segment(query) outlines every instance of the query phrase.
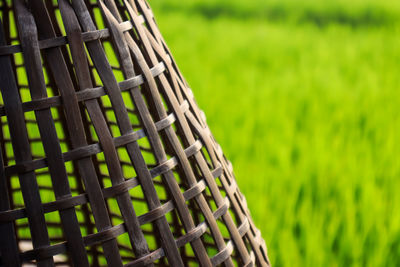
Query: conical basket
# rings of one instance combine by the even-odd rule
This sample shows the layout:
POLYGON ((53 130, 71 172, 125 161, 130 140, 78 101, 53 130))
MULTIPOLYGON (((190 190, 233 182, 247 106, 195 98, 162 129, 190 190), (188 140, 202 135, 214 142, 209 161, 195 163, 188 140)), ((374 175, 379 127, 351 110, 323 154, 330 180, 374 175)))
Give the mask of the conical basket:
POLYGON ((141 0, 102 1, 84 0, 1 0, 0 47, 1 130, 0 205, 0 266, 219 266, 269 266, 265 243, 252 221, 244 198, 238 189, 230 164, 213 138, 187 84, 178 69, 160 33, 148 4, 141 0))

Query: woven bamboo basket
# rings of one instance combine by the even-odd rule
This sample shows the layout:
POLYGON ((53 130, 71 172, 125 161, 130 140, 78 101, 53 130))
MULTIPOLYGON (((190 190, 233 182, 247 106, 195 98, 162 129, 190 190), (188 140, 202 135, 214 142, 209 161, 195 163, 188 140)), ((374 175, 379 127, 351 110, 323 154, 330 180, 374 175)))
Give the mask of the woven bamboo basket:
POLYGON ((269 266, 265 243, 252 221, 244 198, 237 187, 231 165, 212 136, 187 84, 178 69, 160 33, 148 4, 141 0, 100 1, 84 0, 1 0, 0 47, 1 130, 0 215, 0 265, 5 266, 214 266, 269 266))

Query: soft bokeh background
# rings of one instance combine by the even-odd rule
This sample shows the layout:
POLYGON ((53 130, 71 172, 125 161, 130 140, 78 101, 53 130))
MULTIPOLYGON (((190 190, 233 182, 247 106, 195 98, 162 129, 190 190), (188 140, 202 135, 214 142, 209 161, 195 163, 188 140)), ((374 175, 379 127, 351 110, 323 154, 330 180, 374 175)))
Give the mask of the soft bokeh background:
POLYGON ((150 0, 159 25, 170 48, 182 71, 192 88, 200 106, 206 113, 210 127, 228 158, 232 161, 241 191, 246 195, 253 218, 263 234, 273 266, 400 266, 400 15, 400 1, 388 0, 321 1, 315 0, 300 1, 292 0, 150 0))

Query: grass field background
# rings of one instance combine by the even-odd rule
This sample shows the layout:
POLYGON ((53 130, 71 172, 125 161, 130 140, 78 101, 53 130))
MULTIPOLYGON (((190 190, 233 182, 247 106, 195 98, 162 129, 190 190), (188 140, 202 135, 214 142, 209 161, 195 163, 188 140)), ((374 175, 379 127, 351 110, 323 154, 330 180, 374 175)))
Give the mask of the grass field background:
POLYGON ((400 1, 333 1, 255 0, 251 1, 221 0, 150 0, 157 20, 178 64, 193 90, 200 107, 205 111, 211 129, 227 156, 232 162, 241 191, 245 194, 255 223, 261 230, 266 241, 273 266, 400 266, 400 74, 400 1))

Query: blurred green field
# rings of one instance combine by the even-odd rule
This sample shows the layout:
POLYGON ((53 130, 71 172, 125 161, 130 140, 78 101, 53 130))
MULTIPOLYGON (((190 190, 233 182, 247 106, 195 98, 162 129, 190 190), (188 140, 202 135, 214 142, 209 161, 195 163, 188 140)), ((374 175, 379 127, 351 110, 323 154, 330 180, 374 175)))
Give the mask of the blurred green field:
POLYGON ((200 107, 205 111, 211 129, 233 165, 242 192, 246 195, 253 218, 263 234, 273 266, 400 266, 400 144, 400 1, 333 1, 255 0, 251 1, 227 0, 186 0, 150 0, 156 18, 178 64, 193 90, 200 107))

